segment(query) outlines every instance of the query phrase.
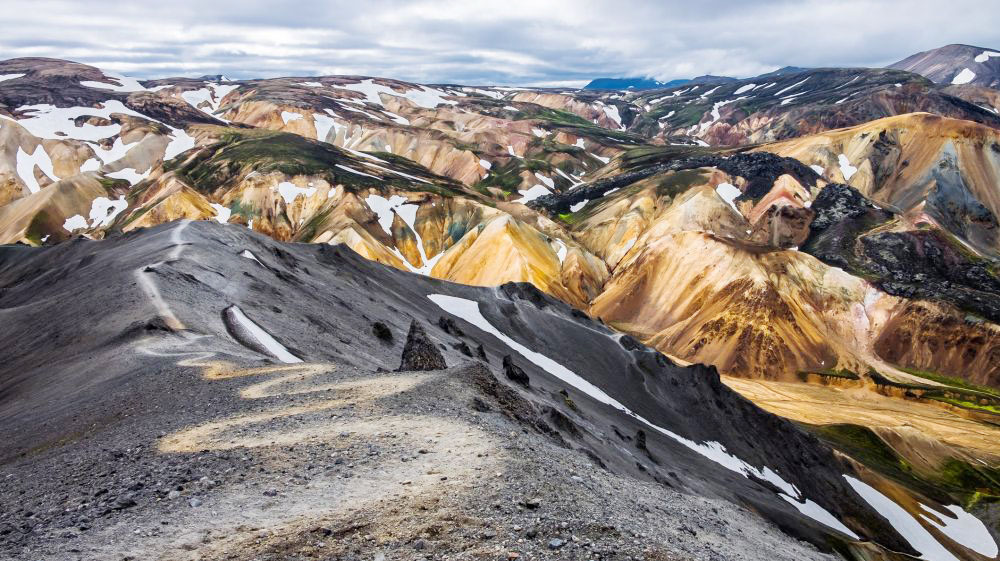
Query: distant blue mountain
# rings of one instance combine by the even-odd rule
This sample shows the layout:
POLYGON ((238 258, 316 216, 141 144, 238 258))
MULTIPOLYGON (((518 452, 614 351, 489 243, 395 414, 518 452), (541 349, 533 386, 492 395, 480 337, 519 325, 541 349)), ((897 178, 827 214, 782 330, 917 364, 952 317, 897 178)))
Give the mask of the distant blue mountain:
POLYGON ((639 90, 665 88, 680 86, 691 81, 687 79, 678 79, 665 82, 658 81, 650 78, 631 77, 633 78, 598 78, 593 80, 584 87, 584 89, 590 89, 623 90, 630 89, 639 90))
POLYGON ((583 89, 624 90, 640 90, 659 89, 676 87, 688 84, 718 84, 736 81, 736 78, 724 76, 705 75, 689 79, 676 79, 668 81, 658 81, 651 78, 596 78, 586 85, 583 89))

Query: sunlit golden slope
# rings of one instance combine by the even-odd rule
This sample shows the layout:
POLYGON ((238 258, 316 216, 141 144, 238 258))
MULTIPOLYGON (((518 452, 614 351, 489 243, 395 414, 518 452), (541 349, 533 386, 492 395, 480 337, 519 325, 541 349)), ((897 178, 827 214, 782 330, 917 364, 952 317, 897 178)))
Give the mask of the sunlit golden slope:
POLYGON ((978 250, 996 255, 1000 253, 1000 230, 997 226, 1000 206, 1000 131, 980 124, 923 113, 914 113, 881 119, 850 128, 835 130, 764 146, 760 149, 796 158, 805 163, 823 168, 825 177, 832 181, 848 183, 876 202, 899 209, 916 224, 922 221, 937 224, 966 240, 978 250))

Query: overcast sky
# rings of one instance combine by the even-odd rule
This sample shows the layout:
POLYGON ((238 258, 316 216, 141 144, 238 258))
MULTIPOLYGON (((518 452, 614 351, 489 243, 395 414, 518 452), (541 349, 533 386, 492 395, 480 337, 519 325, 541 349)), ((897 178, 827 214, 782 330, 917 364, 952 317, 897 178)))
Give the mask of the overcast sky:
POLYGON ((421 1, 357 0, 350 2, 300 0, 296 2, 160 0, 156 2, 5 0, 0 49, 3 57, 40 56, 69 59, 142 78, 223 73, 234 78, 352 74, 390 77, 419 82, 530 85, 580 85, 595 77, 650 76, 664 80, 710 74, 747 77, 785 66, 883 66, 913 53, 955 42, 1000 49, 1000 9, 994 0, 878 0, 611 1, 567 0, 421 1))

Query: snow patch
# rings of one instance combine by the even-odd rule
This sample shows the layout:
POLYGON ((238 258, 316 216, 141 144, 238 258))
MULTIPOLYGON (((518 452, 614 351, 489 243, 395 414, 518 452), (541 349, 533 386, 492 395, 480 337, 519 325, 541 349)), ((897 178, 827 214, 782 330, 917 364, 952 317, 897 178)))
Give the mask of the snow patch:
POLYGON ((277 190, 287 205, 291 205, 298 196, 303 195, 308 198, 316 193, 317 189, 314 187, 300 187, 290 182, 285 181, 278 184, 274 189, 277 190))
POLYGON ((99 197, 93 200, 89 215, 92 227, 105 227, 111 224, 115 217, 127 208, 128 204, 123 194, 118 200, 114 200, 104 197, 99 197))
POLYGON ((723 182, 716 187, 717 194, 738 214, 742 215, 734 203, 735 199, 743 193, 736 187, 731 184, 723 182))
POLYGON ((124 168, 118 171, 106 174, 107 177, 118 179, 122 179, 128 181, 130 185, 135 185, 149 176, 151 169, 141 174, 136 172, 136 168, 124 168))
POLYGON ((74 121, 77 117, 94 116, 109 119, 113 113, 120 113, 149 120, 153 119, 127 108, 119 100, 108 100, 102 103, 102 107, 74 107, 60 108, 47 104, 41 104, 22 106, 16 110, 25 116, 17 121, 4 116, 5 119, 13 120, 36 137, 47 139, 73 139, 93 142, 119 134, 121 130, 121 124, 99 125, 86 124, 77 127, 74 121))
POLYGON ((968 68, 963 68, 952 80, 951 84, 958 85, 967 84, 976 78, 976 74, 968 68))
POLYGON ((0 82, 2 82, 22 77, 26 74, 22 73, 13 73, 11 74, 0 74, 0 82))
POLYGON ((617 107, 612 105, 603 105, 603 110, 606 116, 612 120, 622 130, 624 130, 624 127, 621 122, 621 118, 617 107))
POLYGON ((912 516, 903 508, 873 487, 851 476, 844 475, 844 477, 857 494, 861 496, 872 508, 885 518, 896 531, 916 550, 920 553, 920 558, 936 561, 958 561, 956 557, 947 550, 912 516))
POLYGON ((220 204, 214 203, 210 203, 210 206, 216 211, 216 215, 214 218, 216 221, 222 224, 227 224, 230 218, 232 211, 228 208, 220 204))
POLYGON ((330 116, 318 113, 313 113, 313 120, 317 135, 317 140, 325 142, 329 134, 330 129, 335 127, 336 121, 330 116))
POLYGON ((172 132, 172 139, 165 149, 164 160, 169 160, 175 157, 179 154, 194 147, 195 145, 195 139, 189 135, 182 129, 174 129, 172 132))
POLYGON ((562 264, 566 258, 568 249, 564 242, 561 240, 557 239, 554 240, 558 247, 556 254, 560 264, 562 264))
POLYGON ((521 198, 513 201, 514 202, 525 204, 540 197, 551 194, 551 191, 542 185, 536 185, 526 190, 521 190, 517 191, 523 196, 521 198))
MULTIPOLYGON (((80 84, 86 87, 92 88, 109 90, 117 92, 127 92, 146 91, 147 89, 139 83, 137 79, 118 74, 113 74, 105 73, 106 77, 114 81, 118 82, 118 84, 110 84, 102 82, 92 81, 81 81, 80 84)), ((156 89, 163 89, 161 87, 156 89)))
POLYGON ((550 189, 554 189, 554 180, 539 173, 535 172, 534 174, 536 178, 544 184, 544 185, 550 189))
MULTIPOLYGON (((974 61, 980 63, 987 62, 989 58, 994 57, 1000 57, 1000 52, 990 51, 986 50, 981 53, 974 58, 974 61)), ((2 81, 2 76, 0 76, 0 81, 2 81)))
POLYGON ((58 180, 54 172, 51 159, 41 144, 39 143, 31 154, 27 153, 19 146, 16 156, 16 170, 18 175, 31 193, 35 193, 40 190, 40 186, 34 174, 34 169, 36 165, 41 169, 44 174, 51 179, 58 180))
POLYGON ((842 153, 838 157, 839 166, 842 173, 844 177, 845 181, 849 181, 852 176, 858 171, 858 167, 852 166, 846 155, 842 153))
POLYGON ((930 516, 921 513, 922 517, 936 527, 944 534, 954 541, 988 558, 995 558, 999 551, 996 543, 982 521, 965 511, 958 505, 944 506, 951 514, 934 512, 921 504, 922 509, 934 515, 930 516), (936 522, 935 518, 940 519, 941 523, 936 522))
POLYGON ((404 98, 423 108, 434 108, 441 104, 454 104, 458 102, 443 99, 447 92, 428 87, 416 86, 403 92, 398 92, 387 86, 375 84, 372 79, 367 79, 355 84, 350 84, 331 86, 335 88, 356 91, 365 95, 367 101, 380 106, 384 105, 381 99, 382 94, 404 98))
POLYGON ((247 317, 237 305, 231 307, 233 317, 242 326, 266 349, 280 361, 284 363, 299 363, 303 361, 291 353, 268 333, 247 317))
POLYGON ((395 254, 411 272, 428 276, 437 262, 444 254, 444 250, 431 259, 426 255, 421 237, 415 226, 415 222, 418 205, 407 203, 407 199, 401 196, 393 195, 388 199, 372 194, 365 199, 369 207, 376 213, 380 225, 386 233, 392 236, 390 228, 393 220, 393 213, 398 214, 414 235, 417 248, 423 265, 415 268, 397 248, 392 248, 395 254))
POLYGON ((748 92, 756 87, 756 84, 752 83, 739 87, 734 93, 734 95, 738 95, 742 93, 748 92))
POLYGON ((491 162, 488 161, 484 159, 480 159, 479 162, 480 166, 487 170, 491 169, 492 165, 491 162))
POLYGON ((222 99, 231 92, 240 86, 236 84, 224 85, 216 83, 209 83, 207 87, 196 90, 186 91, 181 93, 181 97, 188 103, 199 110, 225 122, 229 122, 214 114, 220 109, 222 99), (207 102, 209 107, 206 109, 199 106, 207 102))
POLYGON ((817 165, 812 165, 808 166, 819 175, 821 176, 825 173, 825 169, 821 166, 817 165))
POLYGON ((63 228, 70 232, 72 232, 78 229, 86 229, 88 226, 86 219, 81 215, 77 214, 73 216, 68 218, 64 221, 63 228))
POLYGON ((569 207, 571 212, 575 213, 584 208, 589 201, 589 199, 586 199, 574 204, 569 207))
POLYGON ((248 250, 244 250, 241 254, 241 256, 252 260, 263 266, 263 265, 256 257, 253 253, 248 250))
POLYGON ((303 115, 296 112, 282 111, 281 116, 283 121, 286 125, 290 122, 303 119, 303 115))

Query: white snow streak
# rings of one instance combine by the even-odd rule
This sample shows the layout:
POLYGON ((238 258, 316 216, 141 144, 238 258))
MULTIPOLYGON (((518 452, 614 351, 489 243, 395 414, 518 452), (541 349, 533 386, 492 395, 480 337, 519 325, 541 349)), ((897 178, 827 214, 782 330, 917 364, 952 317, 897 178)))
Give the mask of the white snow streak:
POLYGON ((247 317, 238 306, 233 306, 231 309, 236 320, 262 345, 281 362, 286 363, 299 363, 303 361, 291 353, 268 333, 247 317))
POLYGON ((911 546, 919 552, 921 558, 936 561, 958 561, 956 557, 948 551, 912 516, 904 509, 873 487, 851 476, 844 475, 844 477, 855 491, 875 510, 885 518, 895 530, 909 542, 911 546))
POLYGON ((241 256, 252 260, 263 266, 263 265, 256 257, 253 253, 248 250, 244 250, 241 254, 241 256))
POLYGON ((774 97, 779 97, 783 93, 799 86, 808 80, 811 77, 806 77, 806 78, 792 85, 782 89, 778 91, 773 94, 774 97))
POLYGON ((482 330, 495 336, 503 343, 543 370, 596 400, 619 410, 691 450, 725 468, 747 477, 753 476, 770 482, 783 491, 779 495, 798 509, 803 514, 857 539, 858 537, 828 512, 809 500, 799 501, 799 493, 795 486, 785 481, 775 472, 767 467, 759 469, 727 452, 722 444, 712 441, 697 443, 653 423, 636 414, 587 380, 548 357, 524 346, 495 328, 480 312, 478 303, 471 300, 438 294, 431 294, 427 297, 445 311, 467 321, 482 330))
POLYGON ((355 169, 345 165, 339 164, 335 164, 335 166, 346 171, 359 175, 369 177, 374 179, 381 180, 381 178, 355 169))

